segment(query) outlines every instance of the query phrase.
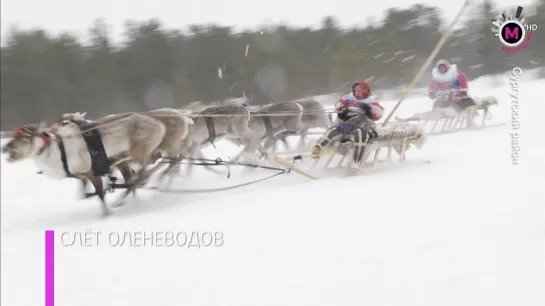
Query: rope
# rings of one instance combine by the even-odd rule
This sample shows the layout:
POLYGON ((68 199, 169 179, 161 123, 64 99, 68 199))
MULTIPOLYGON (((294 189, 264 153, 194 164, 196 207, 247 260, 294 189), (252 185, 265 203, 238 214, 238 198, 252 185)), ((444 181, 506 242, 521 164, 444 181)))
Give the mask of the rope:
POLYGON ((160 188, 156 187, 142 187, 142 189, 157 190, 168 193, 205 193, 218 192, 230 190, 247 186, 270 179, 280 175, 288 172, 287 170, 283 170, 279 172, 261 179, 239 184, 226 187, 206 189, 165 189, 161 190, 160 188))
MULTIPOLYGON (((241 162, 225 161, 220 158, 212 159, 186 158, 188 160, 193 161, 190 163, 186 163, 180 162, 180 164, 187 164, 209 166, 223 166, 234 165, 250 167, 255 168, 259 168, 278 171, 278 172, 272 175, 256 180, 226 187, 206 189, 161 189, 158 187, 141 187, 141 189, 154 190, 159 190, 163 192, 174 193, 204 193, 217 192, 229 190, 243 187, 267 180, 275 177, 285 173, 290 173, 290 170, 285 169, 281 168, 275 167, 264 166, 241 162), (201 161, 199 162, 193 162, 195 161, 201 161)), ((159 161, 159 163, 168 163, 169 158, 163 158, 166 161, 159 161)), ((228 177, 230 177, 230 173, 228 177)))
MULTIPOLYGON (((181 116, 185 116, 189 118, 209 118, 232 117, 247 117, 249 114, 212 114, 190 113, 180 113, 178 114, 153 114, 153 117, 178 118, 181 116)), ((304 111, 300 112, 286 111, 281 111, 269 113, 250 112, 250 116, 257 117, 272 117, 281 116, 296 115, 303 114, 301 115, 312 114, 318 114, 322 113, 327 114, 332 114, 337 112, 334 110, 319 110, 317 111, 304 111)), ((99 128, 108 126, 116 124, 120 121, 126 119, 127 117, 122 118, 105 123, 101 123, 89 128, 80 130, 80 133, 77 135, 70 135, 64 136, 64 138, 77 137, 82 134, 92 131, 99 128)), ((134 114, 144 114, 135 112, 134 114)), ((151 114, 146 114, 144 115, 151 116, 151 114)))
MULTIPOLYGON (((200 165, 203 166, 241 166, 255 168, 259 168, 269 170, 273 170, 282 171, 285 169, 281 168, 254 164, 243 162, 229 161, 225 161, 220 158, 213 159, 199 158, 185 158, 186 160, 193 161, 189 163, 180 162, 180 164, 200 165), (194 161, 199 161, 195 163, 194 161)), ((159 161, 159 163, 170 163, 168 160, 172 158, 165 157, 161 157, 164 161, 159 161)))
MULTIPOLYGON (((289 111, 280 111, 268 113, 262 112, 254 112, 250 111, 250 115, 256 117, 270 117, 292 115, 297 115, 301 114, 305 115, 307 114, 336 113, 336 110, 317 110, 315 111, 303 111, 299 112, 289 111)), ((249 115, 245 114, 203 114, 198 112, 196 113, 189 113, 185 114, 181 113, 180 115, 186 116, 192 118, 198 118, 202 117, 206 118, 223 117, 245 117, 249 115)), ((172 117, 177 115, 155 114, 154 113, 153 117, 172 117)))

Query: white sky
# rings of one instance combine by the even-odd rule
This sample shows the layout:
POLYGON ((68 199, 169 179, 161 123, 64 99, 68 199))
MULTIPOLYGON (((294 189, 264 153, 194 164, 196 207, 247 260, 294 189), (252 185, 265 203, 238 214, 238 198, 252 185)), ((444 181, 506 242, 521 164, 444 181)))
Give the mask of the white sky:
MULTIPOLYGON (((285 23, 298 26, 318 26, 324 16, 331 15, 336 17, 341 26, 346 27, 357 25, 366 25, 368 17, 382 18, 385 10, 391 7, 409 7, 412 3, 425 2, 430 5, 440 7, 445 18, 452 21, 464 0, 434 0, 409 2, 405 0, 335 0, 307 1, 282 0, 266 1, 244 0, 155 0, 151 1, 135 0, 95 0, 91 1, 71 0, 1 0, 1 39, 3 44, 9 27, 16 26, 20 29, 44 28, 56 34, 65 31, 84 36, 94 19, 103 17, 110 26, 116 40, 120 40, 124 21, 129 19, 142 20, 157 18, 166 26, 170 28, 184 29, 190 24, 216 23, 223 25, 233 25, 237 28, 251 28, 267 23, 285 23)), ((524 6, 534 0, 501 0, 501 9, 514 10, 518 4, 524 6)), ((481 0, 471 0, 476 3, 481 0)))

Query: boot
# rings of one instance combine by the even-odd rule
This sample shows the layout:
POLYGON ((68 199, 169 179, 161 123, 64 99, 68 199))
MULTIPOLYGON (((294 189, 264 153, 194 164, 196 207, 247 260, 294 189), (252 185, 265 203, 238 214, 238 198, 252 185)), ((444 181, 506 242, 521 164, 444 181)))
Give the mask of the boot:
POLYGON ((312 148, 311 155, 312 153, 312 158, 319 158, 321 153, 321 147, 318 145, 314 145, 312 148))

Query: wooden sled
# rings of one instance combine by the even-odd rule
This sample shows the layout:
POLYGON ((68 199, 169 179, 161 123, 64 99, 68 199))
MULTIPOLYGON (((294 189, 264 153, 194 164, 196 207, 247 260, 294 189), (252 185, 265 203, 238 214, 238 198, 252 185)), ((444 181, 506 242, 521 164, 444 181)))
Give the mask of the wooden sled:
POLYGON ((392 126, 399 125, 400 123, 415 122, 419 124, 424 130, 427 135, 434 135, 450 133, 465 130, 472 130, 481 129, 488 126, 487 121, 491 119, 489 107, 498 104, 496 98, 492 97, 487 97, 483 99, 477 99, 478 103, 476 105, 466 108, 461 114, 454 114, 447 109, 443 110, 434 110, 412 116, 412 118, 404 119, 395 116, 396 121, 388 124, 392 126))
POLYGON ((428 138, 420 126, 406 123, 384 128, 378 132, 378 137, 373 139, 364 145, 364 150, 361 158, 358 163, 354 159, 354 153, 357 144, 350 141, 336 141, 324 148, 318 157, 310 153, 294 154, 279 153, 271 157, 270 159, 292 171, 311 179, 318 179, 325 172, 329 172, 333 170, 339 171, 341 168, 344 173, 348 175, 356 173, 363 169, 372 168, 377 164, 382 163, 390 163, 394 161, 394 151, 396 152, 398 161, 403 163, 406 159, 406 152, 412 146, 421 149, 428 138))

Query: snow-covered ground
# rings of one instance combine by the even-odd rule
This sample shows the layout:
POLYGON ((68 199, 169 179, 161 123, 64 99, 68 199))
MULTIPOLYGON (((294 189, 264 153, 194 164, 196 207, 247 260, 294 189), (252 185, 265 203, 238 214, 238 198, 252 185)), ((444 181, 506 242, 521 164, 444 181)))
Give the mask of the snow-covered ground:
MULTIPOLYGON (((462 132, 432 137, 422 151, 408 151, 407 164, 391 169, 348 178, 335 177, 312 181, 293 174, 286 174, 258 184, 225 192, 202 194, 160 194, 152 191, 140 192, 140 201, 119 209, 109 218, 100 220, 97 199, 77 200, 78 182, 72 180, 52 181, 38 174, 31 163, 7 164, 2 155, 1 172, 1 269, 2 285, 1 304, 12 306, 44 305, 44 229, 56 230, 56 306, 139 305, 291 305, 434 305, 496 305, 545 305, 545 149, 542 117, 545 111, 541 93, 545 82, 525 79, 520 83, 520 165, 511 164, 511 124, 473 132, 462 132), (223 232, 223 245, 206 247, 110 246, 108 233, 167 232, 207 232, 223 232), (61 246, 61 232, 85 232, 86 228, 104 233, 89 242, 93 246, 61 246), (419 160, 430 160, 432 164, 410 163, 419 160)), ((235 183, 269 175, 265 170, 234 170, 230 179, 198 170, 194 178, 178 180, 175 185, 188 188, 208 188, 235 183)), ((511 99, 508 78, 502 82, 481 80, 481 86, 471 85, 475 95, 497 95, 501 105, 492 110, 493 121, 511 122, 511 99)), ((432 103, 426 99, 409 99, 397 110, 400 117, 430 108, 432 103)), ((218 146, 218 152, 208 151, 209 156, 232 154, 230 146, 218 146)))

